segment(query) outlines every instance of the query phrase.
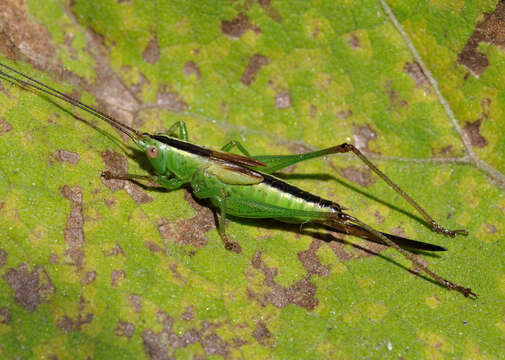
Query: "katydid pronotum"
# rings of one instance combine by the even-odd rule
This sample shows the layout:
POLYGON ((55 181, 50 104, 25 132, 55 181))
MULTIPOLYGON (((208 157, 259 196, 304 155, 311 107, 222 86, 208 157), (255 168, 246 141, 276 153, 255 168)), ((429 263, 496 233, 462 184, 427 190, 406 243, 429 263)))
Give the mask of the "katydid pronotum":
POLYGON ((478 297, 470 288, 466 288, 443 278, 417 259, 415 255, 404 248, 431 251, 444 251, 442 247, 380 232, 345 212, 339 204, 312 194, 287 183, 274 175, 278 171, 299 162, 332 154, 351 152, 390 186, 418 211, 433 231, 452 237, 458 234, 467 234, 466 230, 450 230, 441 226, 415 201, 394 183, 354 146, 346 143, 317 151, 293 155, 269 155, 251 156, 241 143, 237 141, 228 142, 220 151, 214 151, 188 142, 188 133, 184 122, 177 122, 164 134, 155 134, 143 133, 97 110, 6 65, 1 64, 0 77, 18 85, 25 89, 46 94, 64 101, 85 111, 107 123, 130 138, 147 157, 152 167, 152 175, 120 175, 107 172, 101 173, 105 178, 154 182, 169 190, 174 190, 186 186, 190 186, 195 197, 209 200, 213 208, 219 212, 220 218, 217 228, 226 248, 233 250, 236 244, 228 239, 225 229, 227 216, 258 219, 267 218, 285 222, 302 224, 311 223, 331 228, 344 233, 356 235, 380 242, 394 248, 414 264, 418 270, 422 271, 448 290, 458 291, 465 296, 478 297), (233 148, 237 148, 243 155, 227 152, 233 148))

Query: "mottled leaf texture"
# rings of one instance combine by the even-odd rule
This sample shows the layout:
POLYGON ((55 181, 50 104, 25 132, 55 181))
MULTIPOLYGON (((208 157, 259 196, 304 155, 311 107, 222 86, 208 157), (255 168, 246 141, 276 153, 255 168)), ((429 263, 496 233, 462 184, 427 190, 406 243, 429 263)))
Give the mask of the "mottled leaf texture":
POLYGON ((294 1, 287 0, 191 1, 169 0, 1 0, 0 5, 0 60, 144 132, 165 132, 175 121, 186 121, 191 141, 217 150, 230 140, 239 140, 252 155, 306 152, 348 142, 358 147, 444 226, 467 229, 470 234, 452 239, 433 233, 410 206, 351 155, 334 155, 289 167, 280 175, 289 182, 347 207, 350 214, 380 230, 446 247, 449 251, 435 255, 419 254, 420 259, 441 275, 470 288, 480 296, 473 301, 415 274, 416 269, 393 250, 352 236, 268 221, 229 219, 228 235, 241 251, 226 251, 216 231, 214 215, 205 202, 196 201, 186 189, 168 192, 153 185, 101 178, 101 172, 145 174, 150 171, 147 161, 128 144, 128 139, 96 119, 69 106, 0 80, 0 359, 503 359, 505 346, 505 119, 505 1, 380 0, 294 1))

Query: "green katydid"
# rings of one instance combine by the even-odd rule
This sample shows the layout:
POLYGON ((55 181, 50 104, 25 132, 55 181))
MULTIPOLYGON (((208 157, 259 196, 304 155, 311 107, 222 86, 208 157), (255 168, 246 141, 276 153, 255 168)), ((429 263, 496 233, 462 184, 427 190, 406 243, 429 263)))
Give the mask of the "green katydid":
POLYGON ((438 225, 421 206, 395 184, 355 147, 346 143, 317 151, 293 155, 269 155, 251 156, 240 142, 234 141, 227 144, 218 152, 188 142, 188 133, 184 122, 177 122, 164 134, 155 134, 143 133, 111 117, 6 65, 0 63, 2 67, 10 73, 0 70, 0 76, 26 89, 47 94, 69 103, 104 121, 130 138, 147 157, 153 169, 153 175, 118 175, 107 172, 102 174, 106 179, 145 180, 156 183, 169 190, 173 190, 189 185, 195 197, 209 200, 213 208, 220 212, 218 231, 227 249, 234 249, 235 244, 228 239, 225 231, 226 219, 228 215, 245 218, 267 218, 286 222, 302 224, 310 223, 328 227, 341 232, 367 238, 373 241, 377 241, 394 248, 443 287, 460 292, 466 297, 478 297, 472 290, 445 279, 431 270, 411 253, 404 248, 428 251, 445 251, 442 247, 380 232, 345 212, 339 204, 319 197, 289 184, 274 175, 277 171, 299 162, 336 153, 352 152, 418 211, 433 231, 452 237, 458 234, 467 234, 466 230, 449 230, 438 225), (236 146, 243 155, 227 152, 236 146))

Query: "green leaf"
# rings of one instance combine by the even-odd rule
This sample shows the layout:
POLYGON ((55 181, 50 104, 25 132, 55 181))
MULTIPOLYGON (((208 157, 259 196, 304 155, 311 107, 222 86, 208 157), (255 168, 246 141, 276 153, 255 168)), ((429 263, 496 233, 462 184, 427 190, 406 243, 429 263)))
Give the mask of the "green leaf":
POLYGON ((505 156, 503 79, 505 59, 501 44, 490 29, 501 26, 502 3, 487 1, 378 1, 298 2, 280 0, 251 2, 192 1, 28 0, 24 6, 8 2, 0 6, 2 61, 143 131, 160 132, 181 119, 187 123, 191 142, 217 149, 230 140, 240 140, 252 154, 289 154, 327 147, 351 141, 445 227, 468 229, 469 236, 452 239, 431 232, 414 209, 352 156, 342 155, 300 163, 281 175, 291 183, 347 207, 350 214, 380 230, 448 247, 448 252, 422 256, 434 271, 475 291, 480 297, 472 301, 409 272, 411 265, 396 252, 354 237, 302 229, 275 222, 238 219, 228 222, 227 233, 243 250, 238 254, 225 249, 215 228, 213 212, 203 203, 196 202, 187 190, 167 192, 99 178, 104 169, 144 174, 150 170, 142 154, 136 153, 117 132, 87 114, 52 99, 23 90, 1 79, 0 91, 0 355, 7 358, 138 359, 244 358, 313 359, 409 358, 484 359, 500 358, 505 344, 504 186, 505 156))

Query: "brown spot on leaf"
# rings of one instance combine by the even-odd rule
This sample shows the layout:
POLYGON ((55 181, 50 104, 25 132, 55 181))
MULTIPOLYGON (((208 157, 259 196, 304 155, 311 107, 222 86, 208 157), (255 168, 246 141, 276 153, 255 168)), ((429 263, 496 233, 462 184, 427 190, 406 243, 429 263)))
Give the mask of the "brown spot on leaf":
POLYGON ((466 122, 464 128, 464 130, 472 146, 479 147, 481 148, 486 146, 487 145, 487 141, 480 133, 480 127, 482 122, 481 118, 473 122, 466 122))
POLYGON ((356 35, 351 33, 349 36, 348 41, 347 41, 349 46, 354 49, 360 46, 360 44, 359 40, 356 35))
POLYGON ((375 218, 376 218, 378 223, 383 223, 385 219, 386 218, 377 211, 375 211, 374 214, 375 218))
POLYGON ((126 274, 124 270, 118 269, 120 270, 112 270, 111 275, 111 285, 114 286, 118 285, 118 282, 123 280, 126 278, 126 274))
POLYGON ((192 61, 187 61, 184 66, 184 73, 188 76, 194 74, 198 80, 201 76, 200 70, 196 64, 192 61))
POLYGON ((279 23, 283 21, 283 19, 279 12, 271 5, 271 1, 269 0, 258 0, 259 5, 261 6, 267 15, 268 16, 273 20, 279 23))
POLYGON ((329 275, 330 271, 328 264, 327 266, 321 264, 317 256, 317 252, 323 243, 322 241, 314 239, 311 244, 308 250, 298 252, 298 257, 302 264, 309 274, 314 274, 320 276, 325 276, 329 275))
POLYGON ((392 106, 399 106, 404 107, 408 105, 408 103, 405 99, 401 99, 397 91, 393 88, 393 84, 391 80, 387 80, 385 86, 386 90, 391 102, 392 106))
POLYGON ((185 321, 189 321, 193 319, 194 319, 194 313, 195 311, 194 306, 188 306, 183 314, 181 314, 180 319, 185 321))
POLYGON ((118 243, 116 243, 114 247, 111 249, 104 251, 103 250, 104 256, 114 256, 123 255, 124 257, 125 253, 124 252, 118 243))
POLYGON ((11 319, 11 317, 9 308, 5 307, 1 308, 0 309, 0 324, 6 324, 10 323, 11 319))
POLYGON ((135 329, 135 325, 131 323, 120 320, 119 319, 114 330, 114 334, 117 336, 124 336, 130 339, 133 334, 135 329))
MULTIPOLYGON (((113 191, 125 190, 132 199, 138 204, 143 204, 154 200, 153 198, 142 190, 140 186, 131 181, 115 179, 107 179, 102 176, 101 180, 103 184, 113 191)), ((123 156, 116 152, 108 149, 106 152, 101 154, 103 160, 105 164, 105 170, 115 175, 121 176, 126 174, 128 165, 126 157, 123 156)))
MULTIPOLYGON (((146 241, 144 244, 150 251, 154 253, 159 252, 163 252, 165 251, 163 247, 159 245, 154 242, 150 241, 146 241)), ((162 221, 165 220, 167 219, 162 219, 162 221)), ((161 234, 161 231, 160 232, 161 234)))
POLYGON ((196 212, 195 216, 189 219, 180 220, 175 223, 170 223, 166 218, 162 218, 158 223, 158 229, 162 238, 165 239, 172 239, 179 242, 197 247, 202 247, 207 244, 208 240, 204 234, 214 228, 214 218, 212 210, 197 203, 193 198, 190 193, 186 191, 185 194, 185 199, 196 212))
POLYGON ((447 145, 447 146, 437 149, 432 148, 432 151, 433 157, 444 156, 455 156, 455 152, 452 145, 447 145))
POLYGON ((490 14, 484 14, 484 19, 476 25, 475 30, 463 49, 458 55, 458 63, 463 65, 477 78, 487 69, 489 62, 487 55, 480 53, 478 49, 480 42, 484 42, 496 45, 501 49, 505 49, 505 1, 501 0, 497 5, 494 12, 490 14))
POLYGON ((5 250, 1 249, 0 250, 0 267, 4 265, 5 265, 7 257, 7 252, 5 250))
POLYGON ((186 110, 188 105, 182 100, 177 92, 171 91, 167 88, 161 88, 158 93, 157 100, 157 104, 161 107, 165 108, 174 112, 182 112, 186 110))
POLYGON ((22 263, 17 268, 10 268, 3 276, 7 284, 11 287, 15 294, 14 296, 16 301, 29 311, 32 312, 43 302, 48 302, 50 295, 54 294, 55 289, 45 269, 41 266, 35 266, 32 272, 29 272, 28 264, 22 263))
POLYGON ((106 207, 112 208, 113 206, 116 202, 116 200, 112 198, 108 199, 104 199, 104 203, 108 206, 106 207))
POLYGON ((268 58, 264 56, 259 54, 254 54, 249 60, 249 62, 243 74, 242 73, 241 81, 244 85, 249 86, 253 82, 256 75, 262 66, 266 66, 269 62, 268 58))
POLYGON ((371 151, 368 146, 370 141, 377 139, 377 133, 373 130, 369 124, 361 125, 353 124, 353 136, 354 144, 360 151, 370 153, 376 153, 371 151))
POLYGON ((480 133, 480 127, 484 121, 489 118, 489 108, 491 100, 487 98, 481 101, 481 105, 482 109, 481 117, 473 122, 465 122, 464 131, 472 146, 483 148, 487 145, 487 141, 480 133))
POLYGON ((369 168, 365 167, 358 167, 351 166, 343 168, 339 168, 339 172, 347 179, 359 184, 364 187, 367 187, 376 182, 376 179, 371 176, 371 172, 369 168))
POLYGON ((85 273, 81 280, 81 284, 84 285, 88 285, 92 283, 96 278, 97 274, 96 271, 89 271, 85 273))
POLYGON ((286 91, 276 95, 275 100, 275 107, 278 109, 283 109, 291 107, 291 100, 289 92, 286 91))
POLYGON ((352 110, 344 110, 340 111, 336 114, 336 118, 339 119, 346 119, 352 116, 352 110))
POLYGON ((430 83, 427 77, 419 63, 416 61, 411 62, 413 63, 406 63, 404 67, 404 71, 412 77, 412 78, 416 83, 416 87, 421 87, 427 92, 429 92, 430 83))
POLYGON ((0 3, 0 24, 2 24, 2 30, 0 34, 0 49, 2 53, 6 54, 12 59, 20 59, 23 55, 29 58, 34 65, 39 68, 44 68, 52 61, 55 51, 50 41, 51 37, 43 26, 35 22, 31 22, 32 16, 27 15, 26 2, 17 0, 2 0, 0 3))
POLYGON ((130 294, 128 297, 129 302, 130 304, 134 309, 139 314, 142 308, 142 298, 138 295, 134 294, 130 294))
POLYGON ((60 162, 64 162, 68 163, 72 165, 76 165, 79 162, 80 158, 79 154, 72 152, 60 149, 55 152, 52 156, 53 159, 60 162))
POLYGON ((402 226, 398 226, 392 229, 391 229, 390 233, 397 236, 404 237, 405 235, 405 231, 402 226))
POLYGON ((58 264, 59 262, 59 258, 58 254, 55 253, 51 253, 49 257, 49 263, 52 264, 58 264))
POLYGON ((71 201, 71 208, 70 213, 67 218, 67 223, 64 232, 64 237, 67 245, 67 249, 65 255, 70 258, 71 262, 70 264, 74 265, 78 270, 82 269, 84 260, 84 251, 82 250, 85 240, 82 227, 84 222, 82 210, 82 194, 80 186, 74 186, 72 187, 65 185, 61 190, 62 195, 71 201))
POLYGON ((95 315, 91 313, 84 313, 84 309, 85 301, 81 295, 78 310, 78 316, 74 319, 66 315, 59 319, 57 326, 62 330, 67 333, 73 331, 80 331, 83 325, 91 323, 95 315))
POLYGON ((250 29, 255 31, 256 33, 260 32, 259 28, 250 23, 249 18, 245 14, 239 13, 235 18, 230 21, 223 20, 221 23, 221 30, 223 34, 231 38, 237 39, 241 37, 246 31, 250 29))
POLYGON ((258 342, 260 344, 263 346, 271 346, 271 344, 269 340, 272 338, 272 335, 266 326, 264 322, 260 321, 256 324, 256 328, 252 335, 258 342))
POLYGON ((159 319, 159 322, 163 324, 163 329, 157 333, 150 329, 144 331, 141 336, 143 340, 144 349, 150 358, 158 360, 175 358, 174 352, 178 349, 186 347, 191 344, 200 343, 204 350, 206 356, 217 355, 226 358, 229 356, 229 350, 230 344, 222 340, 220 336, 215 332, 215 328, 219 326, 204 321, 200 330, 192 328, 181 334, 172 330, 173 320, 169 315, 162 312, 158 312, 163 315, 163 319, 159 319))
POLYGON ((271 290, 263 294, 255 294, 252 289, 248 289, 249 295, 257 300, 262 305, 266 303, 270 303, 279 308, 283 308, 289 304, 295 304, 308 310, 312 310, 318 305, 318 299, 315 298, 316 287, 307 279, 302 279, 294 284, 290 288, 285 288, 275 282, 274 278, 277 274, 277 268, 270 268, 261 260, 261 252, 257 251, 254 255, 252 261, 252 266, 263 273, 265 277, 263 284, 271 290))
POLYGON ((12 126, 5 120, 6 119, 0 118, 0 135, 1 135, 8 132, 12 130, 12 126))
POLYGON ((156 63, 159 59, 160 55, 160 48, 158 43, 158 39, 155 35, 150 41, 144 50, 142 54, 143 60, 148 63, 152 64, 156 63))

